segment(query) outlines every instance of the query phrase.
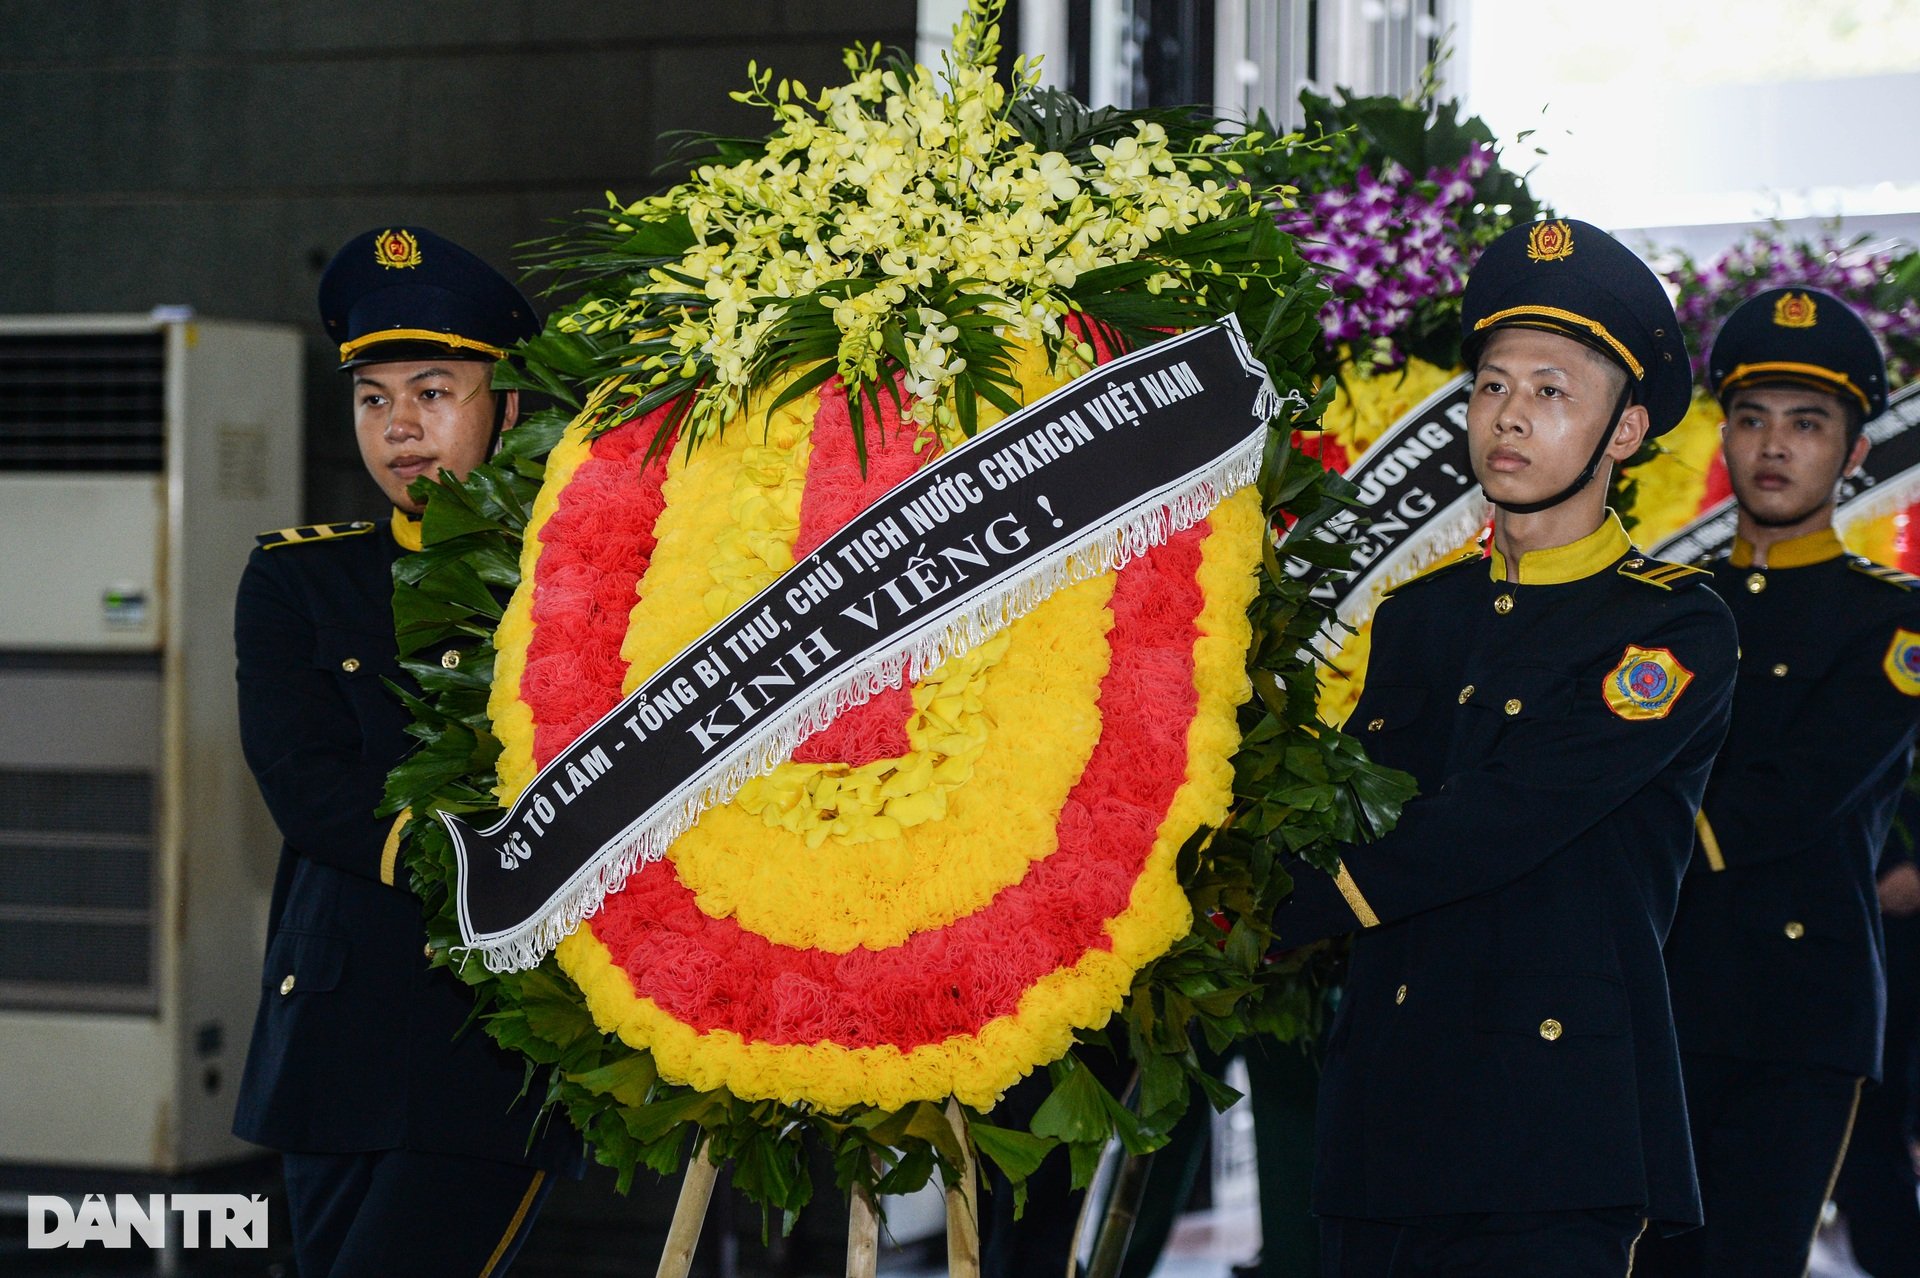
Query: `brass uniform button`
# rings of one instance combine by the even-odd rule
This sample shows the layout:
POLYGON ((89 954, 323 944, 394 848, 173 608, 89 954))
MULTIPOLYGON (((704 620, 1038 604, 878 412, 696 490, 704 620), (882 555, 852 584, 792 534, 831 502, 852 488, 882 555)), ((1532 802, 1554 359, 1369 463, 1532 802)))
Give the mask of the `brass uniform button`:
POLYGON ((1627 561, 1624 566, 1629 569, 1638 569, 1644 566, 1645 560, 1637 557, 1627 561))
POLYGON ((1368 730, 1372 732, 1379 732, 1385 725, 1385 720, 1382 718, 1375 718, 1368 723, 1368 730))
POLYGON ((1523 707, 1522 702, 1518 699, 1510 699, 1505 703, 1504 710, 1508 716, 1514 716, 1520 713, 1523 707))
POLYGON ((1407 995, 1408 989, 1407 985, 1401 984, 1398 988, 1395 995, 1395 1001, 1396 1005, 1404 1004, 1407 995))
POLYGON ((1767 578, 1763 573, 1753 572, 1746 580, 1746 587, 1750 593, 1758 594, 1767 587, 1767 578))
POLYGON ((356 672, 361 666, 361 662, 356 657, 349 657, 342 660, 340 664, 341 670, 349 674, 356 672))
POLYGON ((1805 934, 1805 925, 1801 922, 1796 920, 1787 922, 1783 930, 1785 936, 1791 940, 1800 940, 1805 934))
POLYGON ((451 670, 459 667, 461 660, 460 652, 456 649, 448 649, 441 655, 440 662, 443 668, 451 670))
POLYGON ((1469 684, 1462 688, 1458 696, 1458 700, 1460 704, 1464 704, 1471 698, 1475 691, 1474 685, 1469 684))
POLYGON ((279 991, 282 996, 288 995, 294 990, 296 983, 296 977, 292 974, 288 974, 279 985, 279 991))
POLYGON ((1777 663, 1772 668, 1772 674, 1776 677, 1783 677, 1787 675, 1789 668, 1786 663, 1777 663))
POLYGON ((1494 600, 1494 610, 1500 615, 1508 615, 1514 607, 1514 598, 1509 594, 1501 594, 1494 600))
POLYGON ((1549 1042, 1557 1041, 1562 1035, 1565 1029, 1557 1019, 1549 1018, 1541 1023, 1538 1031, 1542 1039, 1549 1042))

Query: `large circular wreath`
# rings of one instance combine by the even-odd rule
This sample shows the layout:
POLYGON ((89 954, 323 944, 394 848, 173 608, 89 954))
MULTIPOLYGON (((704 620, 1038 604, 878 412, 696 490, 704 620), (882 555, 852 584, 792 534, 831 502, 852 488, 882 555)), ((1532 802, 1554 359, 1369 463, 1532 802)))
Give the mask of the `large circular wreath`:
MULTIPOLYGON (((389 779, 390 810, 411 810, 404 847, 436 947, 478 991, 490 1033, 544 1070, 545 1089, 612 1167, 672 1169, 696 1126, 747 1193, 789 1212, 809 1199, 802 1140, 828 1147, 840 1185, 900 1192, 978 1152, 1018 1181, 1063 1143, 1082 1182, 1110 1137, 1139 1153, 1160 1144, 1198 1082, 1218 1104, 1232 1095, 1196 1068, 1194 1033, 1216 1046, 1255 1030, 1299 1035, 1313 1011, 1288 962, 1266 963, 1268 917, 1290 885, 1275 860, 1285 850, 1330 866, 1336 846, 1389 824, 1407 787, 1317 720, 1308 642, 1327 617, 1284 566, 1273 529, 1294 525, 1296 548, 1341 505, 1333 480, 1289 441, 1318 411, 1312 379, 1324 291, 1272 214, 1289 193, 1248 179, 1293 140, 1218 133, 1199 111, 1089 112, 1016 61, 1011 93, 995 82, 998 3, 974 2, 943 74, 853 50, 848 84, 816 94, 758 72, 744 95, 777 119, 764 142, 716 142, 687 183, 587 217, 545 251, 565 305, 495 382, 542 390, 570 406, 510 430, 497 457, 461 482, 430 485, 423 551, 397 566, 396 615, 404 654, 463 635, 472 645, 456 667, 409 659, 420 748, 389 779), (1234 315, 1295 413, 1271 423, 1260 481, 1119 570, 1062 589, 994 638, 840 717, 641 868, 539 968, 495 974, 463 953, 450 897, 455 857, 434 812, 489 814, 658 666, 939 452, 1124 350, 1234 315), (1075 1039, 1106 1038, 1139 1064, 1139 1084, 1123 1102, 1076 1063, 1075 1039), (1027 1131, 983 1118, 1010 1083, 1044 1065, 1055 1086, 1027 1131), (948 1096, 968 1107, 958 1135, 940 1114, 948 1096)), ((1311 568, 1339 568, 1348 548, 1314 541, 1311 568)))

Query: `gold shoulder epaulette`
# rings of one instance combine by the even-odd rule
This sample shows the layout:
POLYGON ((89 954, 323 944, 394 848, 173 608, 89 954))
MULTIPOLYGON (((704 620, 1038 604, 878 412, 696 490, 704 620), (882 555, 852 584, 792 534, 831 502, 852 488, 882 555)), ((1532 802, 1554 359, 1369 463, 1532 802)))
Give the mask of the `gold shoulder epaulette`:
POLYGON ((372 531, 377 525, 368 521, 352 521, 289 528, 260 533, 255 540, 261 549, 272 549, 295 544, 305 544, 359 535, 372 531))
POLYGON ((1920 589, 1920 578, 1896 568, 1880 564, 1857 555, 1847 557, 1848 566, 1856 571, 1905 591, 1920 589))
POLYGON ((1694 578, 1707 578, 1712 575, 1706 569, 1665 561, 1642 555, 1636 554, 1624 560, 1616 570, 1619 575, 1671 591, 1676 585, 1694 578))
POLYGON ((1471 564, 1484 564, 1487 560, 1477 549, 1458 558, 1427 569, 1414 577, 1388 590, 1381 598, 1385 598, 1438 578, 1471 564))

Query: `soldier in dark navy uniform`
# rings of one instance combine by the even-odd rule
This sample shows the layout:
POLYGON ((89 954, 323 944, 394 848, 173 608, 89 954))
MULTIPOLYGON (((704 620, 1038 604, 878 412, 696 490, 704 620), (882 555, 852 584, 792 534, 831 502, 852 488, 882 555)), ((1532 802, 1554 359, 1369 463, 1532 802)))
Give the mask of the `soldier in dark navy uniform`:
POLYGON ((1411 772, 1420 787, 1390 834, 1347 849, 1337 877, 1294 863, 1295 892, 1274 919, 1282 946, 1355 931, 1348 985, 1331 1033, 1319 1101, 1314 1209, 1321 1219, 1323 1271, 1329 1275, 1620 1278, 1642 1227, 1685 1228, 1701 1218, 1661 950, 1691 845, 1691 822, 1727 723, 1737 651, 1732 620, 1700 571, 1656 561, 1637 550, 1604 504, 1608 470, 1683 417, 1692 385, 1687 352, 1669 300, 1651 271, 1613 238, 1585 222, 1555 220, 1517 227, 1487 247, 1463 297, 1464 355, 1476 374, 1466 424, 1473 470, 1497 512, 1491 553, 1439 569, 1388 596, 1376 614, 1365 690, 1348 724, 1376 761, 1411 772))
POLYGON ((1886 374, 1880 347, 1864 323, 1839 299, 1812 289, 1775 289, 1755 296, 1727 319, 1709 360, 1712 389, 1725 410, 1724 454, 1739 510, 1735 549, 1711 570, 1737 621, 1742 650, 1731 731, 1697 818, 1697 846, 1667 954, 1706 1218, 1705 1229, 1647 1252, 1644 1273, 1799 1278, 1845 1146, 1862 1080, 1880 1074, 1885 992, 1876 868, 1908 772, 1920 710, 1920 580, 1846 553, 1832 526, 1837 485, 1866 455, 1865 425, 1886 407, 1886 374))
POLYGON ((1911 789, 1903 796, 1894 834, 1889 838, 1880 864, 1878 889, 1885 942, 1887 1001, 1885 1040, 1879 1085, 1864 1088, 1845 1162, 1832 1196, 1843 1214, 1855 1263, 1875 1278, 1920 1278, 1920 1176, 1916 1175, 1913 1147, 1920 1110, 1920 874, 1911 840, 1920 835, 1920 802, 1911 789))
POLYGON ((538 331, 537 317, 521 293, 477 257, 422 228, 395 228, 354 238, 325 270, 319 291, 323 323, 352 379, 357 442, 370 474, 395 507, 390 523, 335 523, 264 534, 246 569, 236 603, 239 707, 245 755, 285 841, 273 894, 262 993, 234 1124, 240 1137, 283 1151, 296 1261, 302 1278, 356 1275, 502 1275, 544 1200, 552 1172, 579 1168, 581 1143, 564 1119, 537 1127, 535 1105, 521 1099, 524 1065, 466 1022, 474 1000, 425 941, 421 909, 395 860, 398 824, 376 818, 387 772, 409 750, 409 714, 382 681, 410 682, 397 663, 391 575, 395 560, 420 546, 419 505, 407 490, 417 476, 465 475, 517 415, 517 395, 490 389, 492 366, 510 344, 538 331))

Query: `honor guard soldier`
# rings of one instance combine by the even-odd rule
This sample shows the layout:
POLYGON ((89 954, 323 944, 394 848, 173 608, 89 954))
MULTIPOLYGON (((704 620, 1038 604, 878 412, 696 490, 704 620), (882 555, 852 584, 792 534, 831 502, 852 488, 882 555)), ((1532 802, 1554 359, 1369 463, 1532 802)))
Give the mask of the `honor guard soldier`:
POLYGON ((1515 227, 1486 248, 1463 294, 1463 358, 1475 372, 1466 425, 1472 470, 1497 511, 1491 553, 1441 568, 1388 595, 1377 611, 1364 693, 1347 725, 1378 762, 1412 773, 1419 787, 1390 834, 1346 849, 1337 877, 1294 862, 1295 892, 1274 918, 1281 946, 1355 931, 1349 980, 1329 1040, 1320 1093, 1314 1198, 1326 1275, 1621 1278, 1642 1227, 1685 1228, 1701 1219, 1661 949, 1692 843, 1692 819, 1727 725, 1737 652, 1732 620, 1701 571, 1659 562, 1636 550, 1604 503, 1609 470, 1684 416, 1692 387, 1688 354, 1670 302, 1654 274, 1618 241, 1583 221, 1553 220, 1515 227))
POLYGON ((1882 351, 1866 325, 1839 299, 1813 289, 1776 289, 1752 297, 1727 319, 1710 355, 1711 388, 1724 409, 1723 449, 1739 515, 1733 552, 1712 566, 1716 588, 1734 612, 1742 648, 1732 727, 1698 814, 1695 854, 1667 952, 1706 1218, 1705 1229, 1647 1253, 1645 1273, 1800 1278, 1848 1135, 1862 1079, 1880 1074, 1885 990, 1875 869, 1909 768, 1920 712, 1920 580, 1846 553, 1832 526, 1837 485, 1868 452, 1863 427, 1887 407, 1882 351))
POLYGON ((1920 799, 1909 790, 1902 798, 1895 831, 1886 844, 1880 865, 1878 889, 1885 942, 1887 1005, 1882 1068, 1878 1086, 1864 1089, 1842 1170, 1832 1196, 1846 1222, 1847 1235, 1855 1263, 1875 1278, 1920 1278, 1920 1183, 1912 1148, 1920 1106, 1920 874, 1910 842, 1920 830, 1920 799))
POLYGON ((536 1130, 536 1105, 522 1098, 524 1065, 469 1023, 473 996, 426 943, 420 905, 395 862, 399 825, 376 818, 388 770, 409 751, 409 713, 385 683, 412 686, 396 659, 392 566, 420 546, 419 504, 408 490, 417 476, 466 475, 517 416, 517 394, 491 390, 492 365, 510 345, 539 331, 536 313, 516 288, 475 255, 417 226, 361 235, 343 247, 321 276, 321 319, 351 381, 358 448, 373 480, 395 507, 390 521, 326 524, 262 534, 241 580, 236 607, 239 712, 245 756, 284 840, 272 899, 262 993, 237 1107, 235 1134, 282 1152, 297 1266, 302 1277, 504 1274, 558 1171, 578 1172, 582 1145, 564 1119, 536 1130))

